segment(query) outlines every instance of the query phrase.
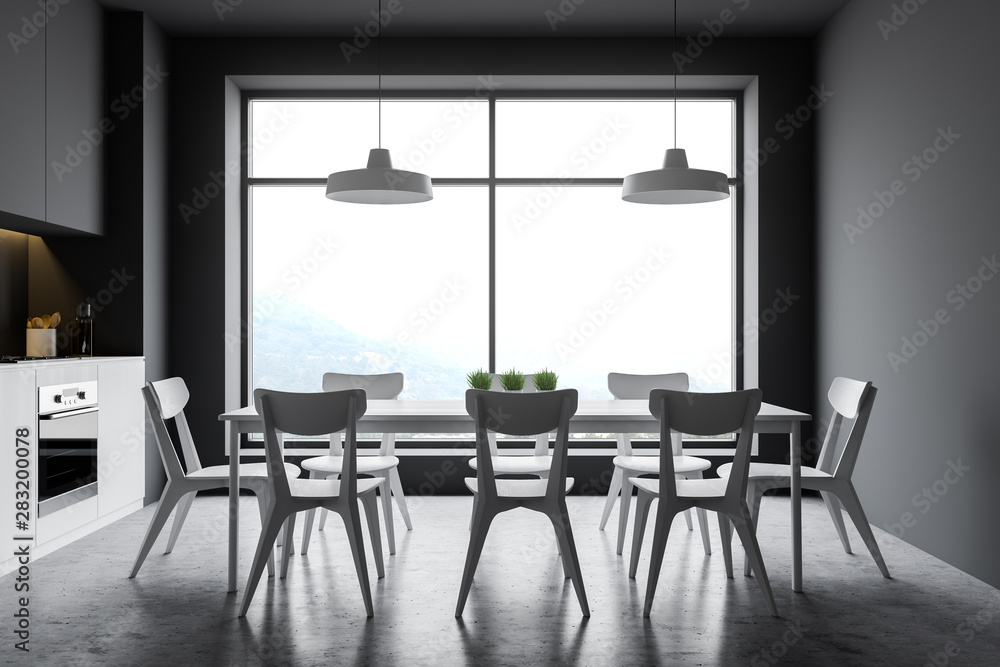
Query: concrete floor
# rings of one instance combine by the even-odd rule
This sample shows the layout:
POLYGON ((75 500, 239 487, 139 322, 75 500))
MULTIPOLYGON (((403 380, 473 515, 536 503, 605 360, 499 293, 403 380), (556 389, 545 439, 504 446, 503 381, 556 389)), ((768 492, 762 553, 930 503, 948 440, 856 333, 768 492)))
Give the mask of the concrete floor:
MULTIPOLYGON (((644 557, 636 580, 627 579, 627 558, 614 555, 616 517, 602 533, 597 527, 604 498, 583 496, 568 499, 593 617, 584 622, 570 582, 563 578, 549 524, 543 516, 520 510, 501 516, 493 525, 463 619, 453 617, 468 536, 471 497, 409 498, 415 529, 407 534, 397 514, 397 554, 386 561, 386 577, 373 585, 375 617, 366 619, 342 524, 334 517, 305 556, 294 555, 287 579, 262 581, 245 620, 235 618, 242 593, 226 595, 226 498, 199 497, 173 554, 162 555, 167 529, 135 580, 126 577, 152 511, 152 506, 31 564, 31 655, 15 652, 10 627, 15 601, 13 574, 0 579, 0 617, 4 618, 0 660, 16 664, 75 665, 654 665, 659 664, 748 665, 1000 665, 1000 592, 883 532, 875 531, 894 579, 883 579, 867 552, 845 555, 819 499, 805 500, 805 594, 791 593, 787 497, 764 497, 759 537, 781 618, 767 616, 756 580, 738 574, 733 581, 725 577, 717 523, 712 526, 715 554, 705 557, 697 530, 688 533, 679 517, 672 531, 651 618, 644 622, 641 613, 647 569, 644 557)), ((251 496, 241 498, 241 588, 248 571, 258 524, 256 504, 251 496)), ((849 526, 854 546, 864 549, 856 532, 849 526)))

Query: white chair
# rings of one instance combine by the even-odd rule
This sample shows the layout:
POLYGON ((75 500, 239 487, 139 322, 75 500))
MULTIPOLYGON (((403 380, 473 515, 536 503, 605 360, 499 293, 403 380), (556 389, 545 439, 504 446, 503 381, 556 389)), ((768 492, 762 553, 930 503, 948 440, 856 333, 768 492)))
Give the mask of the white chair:
MULTIPOLYGON (((840 507, 843 504, 884 577, 891 577, 861 505, 851 479, 877 392, 872 383, 840 377, 834 379, 828 393, 828 399, 833 408, 833 414, 815 467, 801 467, 801 488, 820 491, 846 553, 852 553, 840 507), (840 432, 845 419, 853 421, 838 462, 834 464, 840 432)), ((754 523, 758 518, 761 499, 766 490, 790 486, 790 466, 781 464, 751 463, 749 468, 748 499, 754 523)), ((730 464, 719 467, 720 477, 729 474, 730 464)))
MULTIPOLYGON (((263 571, 265 555, 270 553, 282 524, 286 521, 289 544, 294 530, 294 519, 297 512, 322 507, 338 513, 344 521, 368 617, 374 616, 358 506, 358 499, 364 504, 379 579, 384 577, 384 571, 375 492, 383 478, 358 479, 356 469, 356 434, 357 420, 366 410, 365 392, 361 389, 301 394, 255 389, 254 404, 263 421, 265 452, 269 474, 267 511, 238 616, 245 616, 263 571), (309 436, 323 435, 347 429, 343 455, 344 464, 340 480, 318 479, 288 479, 284 465, 281 439, 285 433, 309 436)), ((291 549, 283 549, 280 577, 285 579, 291 549)))
MULTIPOLYGON (((149 382, 141 390, 153 429, 154 436, 167 477, 167 481, 128 578, 135 578, 175 505, 177 509, 164 554, 171 553, 198 490, 229 488, 229 465, 202 467, 184 412, 190 396, 183 378, 173 377, 161 381, 149 382), (184 472, 166 423, 169 418, 174 420, 182 451, 188 470, 184 472)), ((240 464, 240 487, 253 491, 257 496, 262 520, 265 512, 267 497, 267 469, 265 463, 240 464)), ((297 477, 301 471, 294 464, 286 463, 287 475, 297 477)), ((268 569, 273 573, 273 555, 269 554, 268 569)))
MULTIPOLYGON (((493 461, 494 472, 498 475, 532 475, 543 479, 547 478, 552 461, 549 451, 549 433, 529 434, 535 436, 535 446, 531 455, 507 453, 503 455, 497 445, 496 432, 488 432, 489 440, 489 447, 493 461)), ((525 375, 525 383, 522 393, 537 393, 533 380, 533 374, 525 375)), ((493 380, 492 391, 503 391, 498 374, 493 374, 493 380)), ((468 463, 473 470, 478 470, 478 461, 475 456, 468 463)))
POLYGON ((470 389, 466 394, 466 408, 476 423, 476 447, 481 463, 476 477, 464 480, 474 495, 472 529, 455 616, 461 617, 491 523, 498 514, 520 507, 543 513, 548 517, 554 527, 566 576, 571 578, 584 616, 589 617, 590 613, 564 494, 571 489, 574 480, 567 477, 568 424, 577 407, 577 391, 573 389, 524 394, 490 392, 470 389), (510 435, 523 436, 557 430, 550 474, 547 479, 497 480, 489 450, 488 432, 492 431, 510 435))
MULTIPOLYGON (((383 434, 378 456, 358 456, 357 473, 384 478, 384 483, 380 487, 384 521, 390 555, 395 553, 394 527, 391 500, 394 496, 407 530, 413 530, 398 470, 399 459, 394 455, 395 433, 383 434)), ((326 373, 323 377, 323 391, 339 391, 349 389, 364 389, 367 400, 380 399, 396 399, 403 389, 404 375, 398 373, 359 375, 336 373, 326 373)), ((342 433, 332 433, 330 437, 330 450, 328 455, 310 458, 302 461, 302 467, 310 472, 310 477, 320 479, 341 475, 343 461, 342 433)), ((301 546, 301 554, 307 554, 316 510, 310 510, 306 516, 301 546)), ((321 511, 319 530, 325 529, 327 514, 325 509, 321 511)))
MULTIPOLYGON (((608 493, 599 529, 604 530, 616 498, 620 493, 621 499, 617 543, 617 554, 622 555, 633 487, 628 478, 635 476, 659 473, 659 457, 655 455, 635 455, 628 433, 618 433, 617 455, 613 461, 615 467, 608 493)), ((689 379, 686 373, 638 375, 619 373, 608 373, 608 388, 614 399, 637 399, 648 400, 650 392, 655 388, 688 391, 689 379)), ((701 479, 703 471, 712 465, 707 459, 683 455, 683 442, 681 434, 674 432, 671 436, 675 472, 678 479, 701 479)), ((707 513, 700 507, 697 511, 704 552, 710 555, 711 549, 707 513)), ((689 530, 694 530, 689 510, 684 515, 689 530)))
POLYGON ((777 611, 755 533, 755 528, 746 500, 747 478, 755 417, 761 406, 761 391, 756 389, 727 393, 693 393, 654 389, 649 398, 650 411, 660 422, 660 471, 658 479, 634 478, 630 480, 638 489, 638 493, 629 576, 635 578, 642 540, 652 499, 659 498, 656 516, 643 616, 649 617, 671 524, 677 513, 692 507, 701 507, 718 513, 727 575, 733 577, 730 522, 734 525, 749 558, 770 613, 776 617, 777 611), (690 435, 718 435, 739 431, 732 471, 728 479, 708 479, 676 480, 673 468, 673 451, 669 443, 672 429, 690 435))

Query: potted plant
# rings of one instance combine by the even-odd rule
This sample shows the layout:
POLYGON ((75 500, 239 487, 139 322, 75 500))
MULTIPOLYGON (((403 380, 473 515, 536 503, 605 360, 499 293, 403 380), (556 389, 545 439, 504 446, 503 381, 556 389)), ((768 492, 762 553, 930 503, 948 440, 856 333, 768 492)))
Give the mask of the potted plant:
POLYGON ((492 374, 480 368, 480 369, 467 375, 467 381, 471 389, 490 390, 492 387, 492 374))
POLYGON ((553 372, 546 368, 541 371, 536 372, 533 377, 533 384, 538 391, 544 391, 555 390, 557 386, 558 376, 553 372))
POLYGON ((523 391, 525 379, 523 374, 513 368, 508 371, 498 375, 501 384, 504 390, 509 391, 523 391))

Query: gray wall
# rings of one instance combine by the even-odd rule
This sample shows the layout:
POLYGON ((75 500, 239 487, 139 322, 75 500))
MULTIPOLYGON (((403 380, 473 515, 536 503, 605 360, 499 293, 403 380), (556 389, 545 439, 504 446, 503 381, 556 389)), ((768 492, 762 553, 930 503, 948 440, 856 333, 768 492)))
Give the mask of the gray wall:
POLYGON ((1000 59, 995 30, 1000 20, 1000 4, 969 0, 896 3, 917 11, 894 16, 891 4, 854 0, 825 27, 818 40, 818 79, 837 94, 820 112, 817 141, 817 327, 819 404, 832 377, 843 375, 873 380, 880 390, 854 481, 874 525, 891 528, 906 541, 995 586, 1000 586, 1000 540, 995 513, 1000 504, 1000 450, 995 422, 1000 394, 1000 356, 996 351, 1000 321, 1000 279, 979 283, 978 271, 992 279, 998 268, 982 264, 1000 255, 994 184, 998 131, 995 65, 1000 59), (858 225, 858 207, 871 208, 872 221, 858 225), (978 292, 969 301, 956 290, 960 284, 978 292), (911 160, 927 151, 926 171, 911 160))
MULTIPOLYGON (((171 156, 170 372, 184 376, 194 393, 188 416, 205 465, 221 463, 224 432, 217 415, 224 411, 225 293, 223 260, 226 250, 224 197, 215 197, 186 224, 177 207, 192 204, 195 193, 226 167, 226 76, 246 75, 375 74, 376 50, 368 48, 348 65, 340 54, 337 39, 248 39, 179 38, 172 40, 171 133, 174 138, 171 156)), ((777 148, 756 171, 759 185, 760 307, 770 308, 779 290, 789 289, 800 298, 760 335, 760 385, 769 401, 811 412, 813 396, 813 211, 813 123, 806 122, 789 135, 775 128, 782 119, 808 101, 814 81, 813 43, 811 39, 768 39, 719 39, 684 70, 689 75, 757 75, 758 127, 760 140, 772 139, 777 148)), ((391 75, 669 75, 668 41, 655 39, 598 40, 594 39, 386 39, 383 48, 383 73, 391 75)), ((787 443, 764 446, 781 461, 787 454, 787 443)))
POLYGON ((24 234, 0 229, 0 354, 24 354, 26 342, 24 332, 28 311, 27 302, 28 298, 27 277, 28 237, 24 234))

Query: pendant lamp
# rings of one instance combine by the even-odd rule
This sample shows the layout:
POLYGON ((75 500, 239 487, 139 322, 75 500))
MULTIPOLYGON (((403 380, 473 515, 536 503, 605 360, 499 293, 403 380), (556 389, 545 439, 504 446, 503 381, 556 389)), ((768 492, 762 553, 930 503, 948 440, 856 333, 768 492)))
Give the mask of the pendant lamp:
MULTIPOLYGON (((687 160, 686 151, 677 147, 677 81, 676 60, 673 65, 674 89, 674 148, 666 151, 662 169, 636 173, 626 176, 623 184, 622 199, 627 202, 650 204, 686 204, 716 201, 730 197, 728 177, 720 172, 689 168, 687 160)), ((676 52, 677 22, 677 0, 674 0, 673 44, 672 49, 676 52)))
MULTIPOLYGON (((432 184, 430 177, 424 174, 397 169, 393 168, 389 150, 381 148, 381 23, 380 21, 377 34, 378 50, 378 81, 379 147, 370 150, 367 168, 335 172, 328 176, 326 195, 328 199, 345 202, 365 204, 401 204, 425 202, 433 199, 432 184)), ((381 0, 379 0, 379 16, 381 16, 381 0)))

